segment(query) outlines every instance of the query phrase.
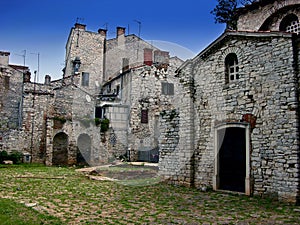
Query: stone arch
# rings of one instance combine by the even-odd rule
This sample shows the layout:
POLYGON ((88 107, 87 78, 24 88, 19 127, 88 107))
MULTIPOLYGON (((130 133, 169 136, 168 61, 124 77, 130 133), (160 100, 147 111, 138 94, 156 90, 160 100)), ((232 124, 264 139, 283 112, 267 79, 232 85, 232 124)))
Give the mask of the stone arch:
POLYGON ((299 28, 299 21, 298 17, 294 14, 289 14, 285 16, 282 20, 280 24, 279 29, 281 31, 289 32, 288 28, 294 23, 297 23, 299 28))
POLYGON ((81 164, 84 165, 90 163, 91 159, 91 150, 92 142, 91 137, 87 134, 83 133, 78 136, 77 143, 77 164, 81 164))
POLYGON ((232 53, 236 55, 238 57, 236 58, 241 58, 242 56, 242 52, 240 48, 236 47, 229 47, 222 52, 222 57, 220 57, 220 59, 222 62, 223 64, 225 61, 227 56, 232 53))
POLYGON ((55 165, 67 165, 68 163, 68 144, 69 142, 67 133, 61 132, 55 135, 53 139, 53 151, 52 164, 55 165))
POLYGON ((260 25, 259 30, 260 31, 272 31, 270 30, 279 31, 285 31, 285 29, 283 29, 281 24, 292 15, 295 15, 292 17, 298 17, 296 16, 298 13, 300 6, 299 4, 295 4, 293 5, 289 5, 281 8, 275 11, 270 11, 273 13, 269 13, 264 16, 269 15, 263 20, 264 22, 260 25))

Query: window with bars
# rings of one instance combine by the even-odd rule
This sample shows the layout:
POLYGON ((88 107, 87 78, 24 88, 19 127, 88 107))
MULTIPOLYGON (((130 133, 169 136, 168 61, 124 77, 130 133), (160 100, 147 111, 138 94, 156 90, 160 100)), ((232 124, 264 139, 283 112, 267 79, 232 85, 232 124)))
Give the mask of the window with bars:
POLYGON ((289 32, 295 33, 299 34, 300 32, 300 25, 299 21, 292 21, 290 25, 286 27, 286 31, 289 32))
POLYGON ((294 14, 290 14, 286 16, 282 19, 282 20, 279 27, 280 31, 290 32, 299 34, 300 32, 300 25, 298 17, 294 14))
POLYGON ((82 75, 82 86, 89 86, 89 73, 83 72, 82 75))
POLYGON ((239 75, 239 71, 238 60, 236 54, 232 53, 229 53, 225 59, 225 83, 229 83, 237 80, 241 77, 239 75))
POLYGON ((162 82, 162 94, 165 95, 174 95, 174 84, 172 83, 162 82))
POLYGON ((148 123, 148 110, 146 109, 142 109, 141 112, 141 123, 148 123))

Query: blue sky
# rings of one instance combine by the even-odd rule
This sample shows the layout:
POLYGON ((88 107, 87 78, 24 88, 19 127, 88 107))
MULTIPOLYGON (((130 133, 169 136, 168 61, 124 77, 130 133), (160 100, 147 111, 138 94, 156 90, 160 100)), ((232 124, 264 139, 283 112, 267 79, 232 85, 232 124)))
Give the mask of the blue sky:
MULTIPOLYGON (((100 28, 108 28, 108 38, 113 38, 116 34, 116 26, 122 26, 127 28, 126 33, 127 35, 129 25, 129 32, 137 35, 139 30, 136 20, 141 22, 141 37, 145 40, 154 40, 163 44, 162 46, 173 48, 181 47, 185 51, 181 58, 189 58, 198 53, 223 32, 225 27, 223 24, 214 24, 214 17, 210 13, 217 3, 217 0, 196 0, 174 1, 153 0, 149 1, 133 0, 122 1, 116 0, 71 0, 1 0, 0 5, 1 10, 0 17, 1 28, 0 37, 0 50, 11 52, 10 63, 23 65, 23 59, 22 55, 26 49, 25 64, 30 67, 31 73, 38 68, 38 58, 37 53, 39 53, 40 66, 39 81, 43 82, 45 74, 50 74, 53 79, 61 78, 62 74, 61 70, 64 66, 65 46, 71 28, 75 23, 78 17, 80 22, 87 25, 87 30, 96 32, 100 28)), ((171 51, 172 55, 172 49, 163 49, 171 51)))

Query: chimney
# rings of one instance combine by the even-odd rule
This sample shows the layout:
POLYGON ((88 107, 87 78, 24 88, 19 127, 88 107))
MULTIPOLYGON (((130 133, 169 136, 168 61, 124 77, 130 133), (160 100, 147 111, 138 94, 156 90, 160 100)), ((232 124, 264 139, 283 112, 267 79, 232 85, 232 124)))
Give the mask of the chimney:
POLYGON ((50 85, 51 80, 51 76, 50 75, 46 75, 45 78, 45 83, 43 84, 47 85, 50 85))
POLYGON ((85 30, 86 26, 87 25, 76 23, 75 25, 75 29, 84 30, 85 30))
POLYGON ((122 36, 120 35, 125 35, 125 28, 123 27, 117 27, 117 37, 122 36))
POLYGON ((27 72, 23 74, 23 82, 26 83, 30 83, 31 81, 30 82, 31 78, 31 74, 28 70, 27 72))
POLYGON ((147 48, 145 48, 144 51, 144 64, 150 66, 152 66, 153 62, 153 58, 152 53, 153 55, 153 49, 147 48))
POLYGON ((98 31, 99 34, 105 37, 106 37, 107 33, 107 30, 105 29, 101 29, 101 27, 98 31))
POLYGON ((8 52, 0 51, 0 65, 8 65, 9 64, 9 60, 10 52, 8 52))

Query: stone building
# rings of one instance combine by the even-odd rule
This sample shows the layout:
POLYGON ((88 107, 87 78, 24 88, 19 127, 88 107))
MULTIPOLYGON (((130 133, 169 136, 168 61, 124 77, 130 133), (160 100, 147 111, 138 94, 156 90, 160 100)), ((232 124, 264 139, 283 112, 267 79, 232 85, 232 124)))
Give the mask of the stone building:
POLYGON ((178 124, 179 131, 174 134, 180 138, 173 148, 164 147, 163 143, 167 142, 170 135, 160 136, 161 147, 160 174, 171 182, 192 186, 202 189, 211 188, 215 190, 226 190, 244 193, 248 195, 269 195, 287 202, 299 203, 300 195, 299 117, 299 34, 300 0, 261 0, 238 10, 237 30, 227 30, 194 58, 185 62, 178 70, 178 74, 183 91, 181 101, 178 107, 178 124))
POLYGON ((128 65, 128 69, 114 78, 104 83, 102 92, 99 97, 100 103, 97 108, 104 113, 100 115, 107 117, 111 122, 111 140, 113 140, 114 152, 120 155, 125 155, 130 161, 143 161, 158 162, 159 158, 159 135, 160 137, 159 123, 162 112, 167 111, 175 110, 177 101, 180 97, 181 90, 179 84, 175 71, 184 62, 176 57, 169 57, 166 52, 159 52, 160 55, 166 55, 162 58, 167 60, 167 62, 155 59, 155 53, 150 58, 149 51, 149 47, 145 51, 145 61, 138 66, 134 65, 128 65))
MULTIPOLYGON (((1 82, 5 88, 1 90, 1 102, 5 110, 1 111, 3 118, 7 115, 11 121, 4 123, 7 128, 1 125, 1 132, 7 131, 9 137, 2 141, 5 145, 3 149, 8 151, 17 150, 30 155, 32 162, 39 162, 48 165, 96 164, 105 163, 117 157, 126 155, 130 148, 137 151, 141 148, 131 147, 132 140, 130 130, 135 116, 130 103, 135 104, 141 98, 141 81, 145 90, 155 83, 154 90, 145 97, 159 99, 160 92, 161 81, 166 81, 174 79, 175 70, 183 61, 175 57, 170 58, 168 52, 162 51, 133 34, 125 36, 125 28, 117 27, 117 38, 107 39, 106 30, 100 29, 96 32, 87 31, 85 25, 76 23, 70 32, 66 45, 65 67, 62 79, 52 81, 50 76, 46 74, 44 84, 32 82, 28 73, 23 81, 23 74, 29 69, 24 67, 10 66, 11 71, 25 69, 19 73, 12 76, 5 70, 1 68, 1 82), (8 87, 8 75, 11 80, 18 79, 13 86, 8 87), (16 91, 10 95, 5 92, 16 91), (119 93, 124 93, 120 99, 119 93), (152 79, 145 78, 146 74, 152 79), (9 98, 7 103, 4 97, 9 98), (16 126, 13 130, 11 126, 16 126)), ((150 136, 155 139, 155 144, 145 145, 149 148, 158 148, 158 133, 157 128, 158 120, 155 129, 150 124, 142 136, 150 136), (156 135, 151 134, 156 129, 156 135)), ((8 67, 8 59, 9 53, 1 52, 1 66, 8 67)), ((160 111, 150 111, 151 117, 160 111)), ((166 98, 167 104, 171 105, 171 100, 166 98)), ((133 151, 133 155, 138 155, 133 151)))
POLYGON ((17 65, 13 65, 9 64, 9 59, 10 53, 8 52, 0 51, 0 118, 1 116, 0 125, 0 150, 10 149, 14 150, 23 145, 18 145, 18 133, 22 126, 22 115, 23 101, 22 97, 23 83, 23 79, 26 81, 30 75, 29 67, 17 65))

